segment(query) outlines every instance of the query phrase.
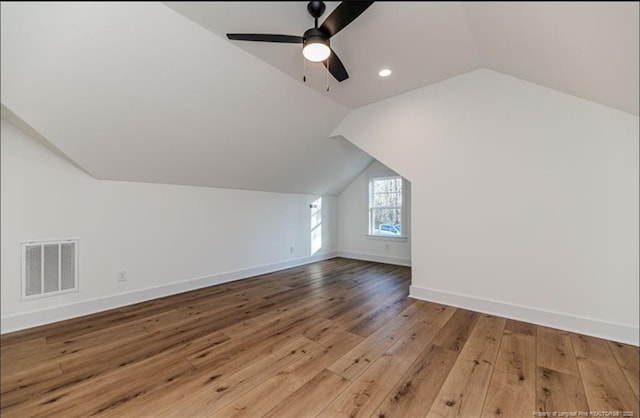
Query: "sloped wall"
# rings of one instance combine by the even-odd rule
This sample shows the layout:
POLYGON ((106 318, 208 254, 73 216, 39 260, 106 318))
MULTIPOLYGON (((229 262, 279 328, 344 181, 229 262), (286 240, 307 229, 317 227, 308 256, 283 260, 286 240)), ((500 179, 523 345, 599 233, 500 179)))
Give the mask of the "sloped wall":
POLYGON ((1 123, 1 308, 3 333, 210 285, 272 271, 335 256, 337 204, 335 197, 323 197, 322 247, 312 256, 309 205, 319 196, 185 186, 97 180, 3 119, 1 123), (80 238, 79 261, 79 292, 21 302, 20 277, 20 241, 63 238, 80 238), (117 271, 128 271, 128 281, 117 282, 117 271))
POLYGON ((333 133, 343 136, 412 182, 412 259, 413 275, 410 295, 523 320, 638 344, 639 292, 638 202, 639 198, 638 117, 489 70, 479 70, 352 111, 333 133))

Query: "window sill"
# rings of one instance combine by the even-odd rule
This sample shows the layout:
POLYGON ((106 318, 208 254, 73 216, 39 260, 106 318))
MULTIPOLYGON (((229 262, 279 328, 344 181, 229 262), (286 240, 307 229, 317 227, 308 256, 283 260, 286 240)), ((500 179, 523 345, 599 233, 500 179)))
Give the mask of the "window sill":
POLYGON ((366 234, 365 237, 366 239, 375 240, 387 241, 404 242, 408 241, 408 237, 405 236, 379 235, 366 234))

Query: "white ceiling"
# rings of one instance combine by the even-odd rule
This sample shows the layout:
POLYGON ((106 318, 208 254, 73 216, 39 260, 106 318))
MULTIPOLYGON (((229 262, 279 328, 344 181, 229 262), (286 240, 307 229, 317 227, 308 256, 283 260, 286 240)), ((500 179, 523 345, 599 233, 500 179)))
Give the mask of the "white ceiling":
MULTIPOLYGON (((323 64, 307 63, 307 84, 346 107, 353 108, 461 74, 481 67, 475 42, 470 32, 460 3, 418 2, 376 2, 353 22, 331 39, 331 44, 351 77, 340 84, 333 78, 329 79, 330 91, 326 92, 326 73, 323 64), (378 71, 387 66, 393 68, 393 75, 385 79, 378 77, 378 71)), ((225 33, 276 33, 298 35, 313 26, 313 20, 307 11, 305 2, 165 2, 168 6, 221 37, 227 42, 250 53, 302 83, 304 65, 300 46, 293 44, 272 44, 260 42, 228 41, 225 33)), ((323 21, 340 2, 328 2, 326 11, 319 21, 323 21)))
POLYGON ((313 90, 302 87, 292 79, 158 3, 1 3, 2 104, 96 178, 107 179, 316 194, 338 194, 373 160, 344 139, 329 138, 330 132, 346 114, 347 109, 313 90))
POLYGON ((464 7, 469 24, 479 47, 482 66, 637 115, 639 111, 639 2, 542 2, 506 3, 465 3, 464 7))
MULTIPOLYGON (((95 178, 317 194, 337 194, 370 163, 372 158, 344 140, 328 137, 350 109, 483 67, 508 74, 638 115, 638 3, 530 3, 376 2, 355 21, 331 40, 351 77, 341 84, 330 78, 330 92, 325 92, 326 74, 321 64, 307 64, 308 83, 302 84, 303 62, 298 45, 227 41, 226 32, 268 32, 300 35, 313 24, 303 2, 42 3, 1 3, 1 99, 4 106, 95 178), (395 71, 388 79, 379 79, 377 71, 387 65, 395 71)), ((339 3, 328 2, 326 17, 339 3)))
MULTIPOLYGON (((638 114, 638 2, 617 3, 613 2, 588 3, 572 2, 394 2, 375 3, 351 24, 332 39, 332 46, 347 68, 351 78, 339 84, 331 78, 329 94, 325 92, 326 77, 322 64, 307 64, 307 84, 345 106, 354 108, 483 67, 489 68, 631 113, 638 114), (377 77, 378 70, 387 66, 393 69, 393 75, 387 79, 377 77)), ((277 33, 299 35, 314 24, 303 2, 165 2, 168 6, 225 39, 227 33, 277 33)), ((226 41, 257 57, 302 83, 303 63, 300 45, 226 41)), ((320 22, 337 6, 338 2, 327 2, 327 10, 320 22)))

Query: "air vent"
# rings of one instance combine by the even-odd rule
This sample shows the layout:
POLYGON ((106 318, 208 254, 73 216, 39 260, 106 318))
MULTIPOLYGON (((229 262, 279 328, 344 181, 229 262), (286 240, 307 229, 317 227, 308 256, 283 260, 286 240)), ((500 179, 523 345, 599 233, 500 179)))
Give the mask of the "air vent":
POLYGON ((47 296, 51 296, 76 291, 78 287, 78 239, 73 239, 53 241, 31 241, 22 243, 22 299, 25 300, 47 296))

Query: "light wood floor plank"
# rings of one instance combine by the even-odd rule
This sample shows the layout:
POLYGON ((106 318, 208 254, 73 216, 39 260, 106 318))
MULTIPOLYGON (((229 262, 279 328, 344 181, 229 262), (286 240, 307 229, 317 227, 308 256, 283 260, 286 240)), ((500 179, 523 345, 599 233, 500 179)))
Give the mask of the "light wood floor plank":
POLYGON ((465 344, 469 335, 473 329, 480 315, 479 313, 460 309, 458 309, 447 322, 442 332, 434 339, 433 343, 456 352, 460 352, 465 344))
POLYGON ((570 333, 555 329, 537 326, 537 351, 536 356, 537 368, 536 391, 536 412, 569 412, 576 411, 585 412, 589 410, 574 351, 570 333))
POLYGON ((405 267, 338 258, 170 296, 91 315, 0 336, 0 414, 4 417, 208 417, 240 416, 261 417, 423 417, 532 416, 532 412, 628 411, 638 417, 638 348, 461 309, 408 298, 411 270, 405 267))
POLYGON ((639 385, 640 375, 640 357, 638 354, 638 348, 630 345, 609 341, 609 345, 617 361, 628 380, 631 387, 636 397, 640 397, 639 385))
POLYGON ((184 416, 196 416, 202 411, 218 410, 279 372, 281 370, 302 358, 310 352, 318 348, 317 344, 305 338, 300 338, 267 355, 261 356, 254 361, 226 371, 219 369, 199 369, 178 391, 174 390, 159 392, 141 399, 137 404, 128 407, 126 411, 138 411, 142 415, 156 404, 160 403, 161 407, 154 408, 159 415, 184 416))
MULTIPOLYGON (((440 389, 458 356, 456 352, 431 344, 420 355, 401 378, 396 380, 395 384, 377 407, 375 415, 379 417, 422 417, 428 412, 440 389)), ((382 379, 384 374, 377 378, 382 379)))
POLYGON ((488 384, 498 351, 506 319, 488 315, 482 315, 470 335, 468 340, 439 392, 431 410, 444 417, 464 417, 471 416, 481 410, 484 402, 488 384))
POLYGON ((326 369, 319 373, 311 380, 306 383, 298 390, 286 398, 266 414, 265 417, 274 418, 288 418, 315 417, 326 407, 324 406, 342 392, 352 382, 326 369))
POLYGON ((413 325, 417 323, 428 313, 418 305, 414 303, 400 315, 395 318, 348 352, 329 367, 329 370, 349 380, 353 380, 381 356, 385 350, 404 335, 413 325))
POLYGON ((424 350, 424 348, 428 346, 441 329, 430 325, 426 325, 421 321, 413 326, 392 345, 386 352, 388 354, 409 362, 413 362, 424 350))
POLYGON ((393 387, 396 381, 400 379, 404 373, 411 365, 403 360, 390 355, 383 355, 354 380, 353 383, 346 387, 340 396, 328 405, 318 416, 327 418, 339 416, 352 417, 368 417, 372 415, 378 406, 384 399, 387 394, 393 387))
POLYGON ((573 376, 579 376, 579 372, 572 345, 570 333, 550 328, 539 326, 537 329, 537 365, 541 367, 558 371, 573 376))
POLYGON ((589 411, 588 405, 580 377, 574 375, 568 374, 538 366, 537 373, 536 412, 554 412, 589 411))
POLYGON ((299 360, 270 377, 270 378, 220 410, 215 411, 215 415, 221 417, 248 417, 261 416, 277 406, 281 402, 308 382, 336 359, 360 341, 362 337, 346 334, 337 336, 324 346, 320 346, 310 351, 299 360))
POLYGON ((607 341, 598 338, 573 334, 572 340, 589 407, 593 411, 638 411, 638 399, 633 392, 629 383, 614 357, 607 341))
POLYGON ((512 333, 532 336, 536 336, 536 332, 537 326, 533 324, 511 319, 508 319, 505 327, 505 331, 512 333))
POLYGON ((505 330, 502 339, 492 376, 490 381, 484 406, 482 412, 482 417, 518 417, 531 416, 535 409, 536 353, 536 344, 534 336, 510 332, 505 330))

